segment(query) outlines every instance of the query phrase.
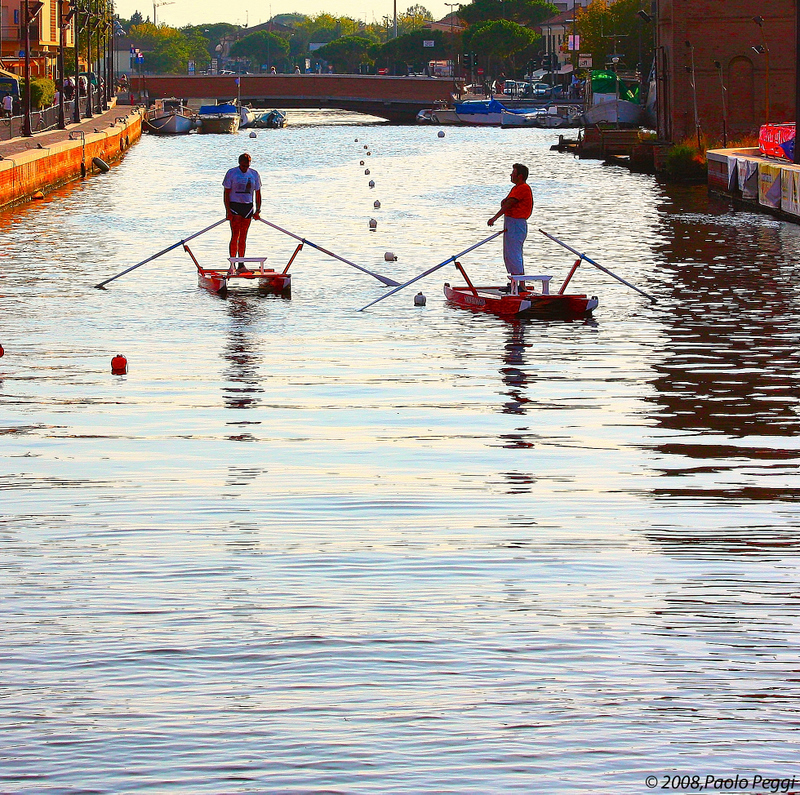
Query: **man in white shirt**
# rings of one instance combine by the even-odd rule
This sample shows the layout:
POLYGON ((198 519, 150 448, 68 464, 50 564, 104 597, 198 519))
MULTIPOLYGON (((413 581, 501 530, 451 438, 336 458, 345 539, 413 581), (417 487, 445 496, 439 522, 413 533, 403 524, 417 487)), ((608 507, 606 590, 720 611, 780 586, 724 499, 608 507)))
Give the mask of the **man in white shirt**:
POLYGON ((3 111, 5 116, 10 117, 12 114, 13 103, 13 99, 10 93, 4 96, 2 102, 3 111))
MULTIPOLYGON (((245 153, 239 156, 239 165, 227 172, 223 181, 226 217, 230 221, 231 235, 229 257, 245 257, 247 233, 252 219, 259 220, 262 200, 260 175, 250 167, 251 158, 249 154, 245 153), (255 195, 255 208, 253 199, 255 195)), ((241 262, 237 270, 242 271, 247 270, 241 262)))

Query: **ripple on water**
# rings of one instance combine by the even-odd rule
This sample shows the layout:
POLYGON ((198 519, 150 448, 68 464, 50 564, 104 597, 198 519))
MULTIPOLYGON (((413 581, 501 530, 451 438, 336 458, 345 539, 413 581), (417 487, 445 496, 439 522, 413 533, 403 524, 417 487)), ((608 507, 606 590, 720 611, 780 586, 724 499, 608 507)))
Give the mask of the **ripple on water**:
MULTIPOLYGON (((0 789, 12 792, 549 792, 640 792, 645 776, 679 772, 789 774, 797 754, 796 632, 798 240, 797 227, 732 210, 695 188, 665 188, 649 178, 550 153, 547 131, 454 128, 439 140, 435 128, 358 124, 344 113, 290 114, 291 126, 246 140, 239 136, 146 137, 107 175, 70 186, 49 201, 2 214, 0 359, 0 492, 0 607, 4 629, 0 668, 0 789), (537 206, 531 228, 552 231, 659 299, 654 306, 584 263, 574 285, 601 298, 592 322, 508 322, 447 307, 439 293, 450 266, 421 283, 429 304, 415 309, 409 291, 357 313, 386 288, 307 246, 296 259, 292 301, 213 297, 197 289, 190 261, 177 250, 98 291, 92 285, 221 218, 221 176, 245 147, 263 176, 269 219, 401 282, 487 236, 486 220, 507 188, 511 162, 528 162, 537 206), (121 351, 130 361, 126 377, 110 374, 110 358, 121 351), (369 144, 372 190, 358 161, 369 144), (22 281, 18 275, 30 261, 48 264, 22 281)), ((557 246, 531 232, 527 256, 557 281, 572 263, 557 246)), ((296 242, 260 226, 251 232, 251 250, 266 251, 272 266, 285 264, 296 242)), ((488 244, 463 259, 470 274, 486 284, 500 279, 499 244, 488 244)), ((221 262, 227 250, 224 227, 191 244, 201 263, 221 262)))

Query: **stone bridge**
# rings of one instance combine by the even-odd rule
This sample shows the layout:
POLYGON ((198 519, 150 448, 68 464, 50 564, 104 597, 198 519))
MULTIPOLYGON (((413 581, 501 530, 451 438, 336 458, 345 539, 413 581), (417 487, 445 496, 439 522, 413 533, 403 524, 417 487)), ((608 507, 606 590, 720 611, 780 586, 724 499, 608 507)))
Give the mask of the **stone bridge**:
POLYGON ((264 108, 332 108, 359 112, 376 116, 395 122, 412 122, 420 109, 432 107, 436 102, 451 102, 451 93, 461 85, 448 78, 409 77, 333 74, 240 75, 240 85, 236 86, 236 76, 210 76, 148 75, 131 77, 131 90, 137 97, 140 90, 145 90, 151 99, 170 97, 182 98, 196 104, 202 102, 229 101, 240 95, 242 103, 264 108))

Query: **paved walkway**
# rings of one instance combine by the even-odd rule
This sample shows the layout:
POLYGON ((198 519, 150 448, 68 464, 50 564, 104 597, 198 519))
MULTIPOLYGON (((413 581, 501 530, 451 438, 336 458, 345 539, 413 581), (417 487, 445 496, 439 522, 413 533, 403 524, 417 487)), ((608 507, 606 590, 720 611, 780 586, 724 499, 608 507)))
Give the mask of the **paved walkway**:
POLYGON ((128 116, 135 111, 135 106, 125 106, 110 107, 108 111, 85 120, 77 124, 68 124, 66 130, 53 130, 36 133, 31 137, 18 137, 8 140, 0 141, 0 156, 11 158, 32 149, 48 146, 62 141, 69 140, 70 132, 81 130, 87 133, 92 133, 113 125, 115 119, 128 116))

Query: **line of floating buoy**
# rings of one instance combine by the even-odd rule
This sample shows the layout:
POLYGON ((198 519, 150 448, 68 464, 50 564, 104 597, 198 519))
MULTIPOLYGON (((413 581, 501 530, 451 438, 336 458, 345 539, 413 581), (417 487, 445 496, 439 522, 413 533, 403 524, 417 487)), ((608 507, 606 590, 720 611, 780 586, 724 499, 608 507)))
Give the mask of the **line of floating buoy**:
POLYGON ((111 359, 111 366, 112 374, 126 374, 128 362, 125 356, 118 354, 111 359))
POLYGON ((381 203, 379 200, 375 200, 373 205, 375 209, 379 209, 381 207, 381 203))
POLYGON ((374 188, 375 187, 375 183, 374 180, 370 180, 368 184, 370 188, 374 188))
POLYGON ((370 218, 369 223, 369 227, 370 231, 375 231, 377 228, 377 220, 373 218, 370 218))
POLYGON ((438 135, 439 138, 444 138, 445 136, 445 132, 440 130, 437 135, 438 135))

